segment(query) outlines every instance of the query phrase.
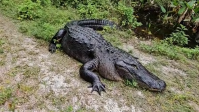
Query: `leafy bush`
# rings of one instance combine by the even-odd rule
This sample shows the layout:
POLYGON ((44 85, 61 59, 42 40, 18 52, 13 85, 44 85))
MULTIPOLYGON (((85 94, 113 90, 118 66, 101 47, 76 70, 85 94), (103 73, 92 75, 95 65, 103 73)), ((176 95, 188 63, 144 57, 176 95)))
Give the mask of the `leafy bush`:
POLYGON ((178 28, 171 34, 170 33, 170 37, 165 39, 165 43, 166 42, 170 44, 174 44, 180 46, 182 46, 188 44, 188 35, 186 35, 184 31, 188 30, 187 29, 186 27, 180 24, 180 27, 176 27, 178 28))
POLYGON ((83 1, 79 4, 74 5, 77 7, 78 11, 78 12, 81 16, 83 18, 107 18, 107 17, 110 12, 108 12, 107 5, 109 4, 108 2, 110 1, 106 0, 102 1, 92 0, 86 0, 88 1, 83 1))
POLYGON ((51 0, 52 4, 58 7, 67 7, 78 8, 80 4, 81 5, 86 5, 91 4, 97 6, 98 9, 99 7, 103 8, 108 5, 110 5, 106 3, 111 1, 109 0, 101 0, 103 1, 95 0, 51 0))
POLYGON ((18 14, 19 18, 17 19, 28 20, 26 19, 31 20, 38 18, 42 16, 42 6, 39 4, 42 3, 38 0, 35 2, 30 1, 32 0, 25 0, 23 3, 18 6, 18 14))
POLYGON ((164 12, 163 19, 167 21, 166 23, 171 20, 172 20, 171 23, 173 24, 177 23, 181 23, 182 21, 191 23, 198 22, 199 18, 199 2, 196 0, 175 0, 161 1, 157 0, 157 5, 158 3, 160 7, 160 11, 161 10, 163 14, 164 12))
POLYGON ((129 7, 125 5, 124 4, 123 2, 119 2, 118 6, 117 10, 118 8, 118 11, 122 18, 121 23, 122 21, 122 26, 129 26, 133 28, 137 28, 135 27, 140 26, 143 25, 139 22, 137 22, 137 20, 135 16, 133 15, 134 11, 133 7, 129 7))
MULTIPOLYGON (((51 3, 57 7, 63 7, 61 6, 66 7, 67 3, 67 1, 71 1, 69 0, 51 0, 51 3)), ((77 0, 73 0, 75 1, 77 0)))
POLYGON ((51 1, 52 0, 32 0, 32 2, 38 3, 42 6, 50 6, 52 4, 51 1))
POLYGON ((78 5, 78 10, 79 14, 83 17, 81 18, 105 18, 108 14, 108 12, 106 11, 98 11, 101 10, 97 8, 96 5, 92 4, 89 2, 88 5, 86 5, 82 4, 78 5))

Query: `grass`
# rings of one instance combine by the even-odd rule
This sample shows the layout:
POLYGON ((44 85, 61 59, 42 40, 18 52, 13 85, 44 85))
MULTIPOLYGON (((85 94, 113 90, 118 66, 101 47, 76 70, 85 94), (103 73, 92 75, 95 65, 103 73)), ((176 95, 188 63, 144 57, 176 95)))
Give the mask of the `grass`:
POLYGON ((43 39, 49 41, 54 34, 59 29, 63 27, 64 27, 65 24, 72 19, 76 19, 77 18, 73 10, 71 9, 65 10, 59 10, 53 7, 50 7, 50 9, 48 8, 44 11, 49 13, 44 14, 44 16, 36 21, 23 21, 20 23, 20 27, 19 30, 24 33, 35 36, 36 38, 43 39), (52 11, 47 11, 50 10, 52 11), (32 27, 29 27, 30 26, 32 27))
POLYGON ((2 46, 5 42, 4 41, 3 39, 0 39, 0 54, 3 54, 4 52, 2 46))
MULTIPOLYGON (((2 55, 4 55, 3 52, 4 54, 3 45, 5 42, 3 39, 0 39, 0 66, 6 65, 5 64, 5 60, 2 58, 1 60, 1 57, 5 57, 2 55)), ((0 32, 1 34, 1 30, 0 32)))
POLYGON ((7 72, 7 75, 15 77, 13 76, 15 76, 19 73, 24 73, 22 75, 26 77, 24 78, 30 78, 37 77, 40 71, 40 68, 36 66, 32 67, 30 67, 27 65, 23 66, 17 66, 13 68, 7 72))
POLYGON ((12 93, 12 89, 10 88, 5 88, 1 87, 0 90, 0 105, 4 104, 10 97, 11 99, 12 93))
POLYGON ((25 70, 23 74, 26 78, 35 77, 36 79, 40 71, 40 68, 36 66, 31 67, 25 66, 23 69, 25 70))
POLYGON ((139 48, 142 50, 151 54, 158 55, 166 56, 167 58, 177 60, 186 60, 187 58, 189 59, 198 60, 199 58, 199 51, 198 47, 194 48, 195 49, 188 48, 184 48, 176 46, 166 43, 164 43, 160 41, 153 41, 152 45, 141 44, 139 48))

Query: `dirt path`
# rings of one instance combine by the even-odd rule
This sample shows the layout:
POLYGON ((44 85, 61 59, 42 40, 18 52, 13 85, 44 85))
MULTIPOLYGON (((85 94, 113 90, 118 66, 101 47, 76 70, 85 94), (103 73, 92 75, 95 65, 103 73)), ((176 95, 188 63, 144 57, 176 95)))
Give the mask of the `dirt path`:
MULTIPOLYGON (((68 56, 58 51, 54 54, 48 53, 48 43, 25 35, 18 32, 15 23, 0 14, 0 47, 2 51, 0 54, 0 90, 6 90, 7 88, 11 89, 11 94, 3 103, 0 107, 0 111, 5 111, 14 109, 20 111, 64 111, 68 112, 77 111, 86 111, 109 112, 124 112, 157 111, 168 110, 166 108, 173 104, 167 100, 167 106, 164 100, 168 99, 171 92, 173 94, 177 92, 180 94, 185 91, 171 86, 177 85, 176 81, 171 83, 172 76, 168 77, 164 74, 179 74, 180 78, 187 75, 184 71, 177 68, 172 68, 174 62, 171 60, 165 62, 168 67, 164 66, 160 66, 158 64, 157 58, 140 52, 131 46, 124 46, 124 49, 132 49, 137 57, 141 57, 140 61, 144 64, 148 64, 148 66, 158 66, 160 67, 155 71, 164 71, 159 76, 169 82, 168 89, 163 95, 154 93, 137 88, 126 87, 123 83, 118 83, 109 81, 102 79, 102 80, 106 85, 107 89, 107 93, 103 93, 100 97, 96 92, 90 93, 91 89, 86 87, 90 84, 81 79, 78 72, 81 64, 68 56), (149 65, 154 62, 156 64, 149 65)), ((187 102, 193 107, 193 111, 198 109, 197 102, 187 102)), ((166 61, 161 59, 160 61, 166 61)))

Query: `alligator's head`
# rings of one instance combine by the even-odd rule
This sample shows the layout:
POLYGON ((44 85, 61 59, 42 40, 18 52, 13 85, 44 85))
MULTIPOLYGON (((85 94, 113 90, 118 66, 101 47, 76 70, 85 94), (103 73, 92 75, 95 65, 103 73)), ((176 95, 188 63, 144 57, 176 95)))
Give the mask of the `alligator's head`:
POLYGON ((166 83, 150 72, 140 63, 135 59, 134 61, 129 61, 131 62, 125 61, 120 61, 116 63, 116 67, 117 71, 122 78, 130 81, 135 80, 138 84, 139 86, 147 89, 153 91, 159 91, 159 92, 163 91, 166 87, 166 83))

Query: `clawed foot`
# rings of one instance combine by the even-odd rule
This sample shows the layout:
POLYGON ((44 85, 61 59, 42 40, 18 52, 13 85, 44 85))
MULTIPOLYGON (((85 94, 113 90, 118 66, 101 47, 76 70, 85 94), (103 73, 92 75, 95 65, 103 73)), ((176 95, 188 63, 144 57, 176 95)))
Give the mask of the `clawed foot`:
POLYGON ((54 53, 56 50, 56 45, 51 43, 49 46, 49 52, 54 53))
POLYGON ((92 90, 91 93, 94 91, 98 92, 99 95, 101 95, 101 91, 107 92, 105 90, 105 85, 100 82, 95 82, 90 86, 88 87, 91 88, 92 86, 92 90))

